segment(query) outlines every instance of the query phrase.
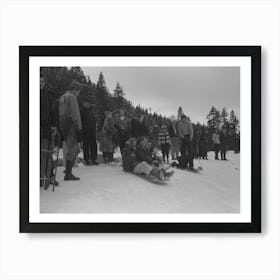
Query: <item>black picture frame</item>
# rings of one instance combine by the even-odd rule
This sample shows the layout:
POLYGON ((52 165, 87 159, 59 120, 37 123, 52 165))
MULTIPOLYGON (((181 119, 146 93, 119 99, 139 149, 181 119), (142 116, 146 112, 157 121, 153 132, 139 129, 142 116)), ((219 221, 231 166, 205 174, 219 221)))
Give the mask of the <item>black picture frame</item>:
POLYGON ((19 98, 20 104, 19 108, 20 118, 20 233, 26 233, 127 233, 250 233, 261 233, 261 46, 19 46, 19 98), (29 58, 33 56, 147 56, 246 56, 251 57, 251 223, 33 223, 29 221, 29 97, 29 58))

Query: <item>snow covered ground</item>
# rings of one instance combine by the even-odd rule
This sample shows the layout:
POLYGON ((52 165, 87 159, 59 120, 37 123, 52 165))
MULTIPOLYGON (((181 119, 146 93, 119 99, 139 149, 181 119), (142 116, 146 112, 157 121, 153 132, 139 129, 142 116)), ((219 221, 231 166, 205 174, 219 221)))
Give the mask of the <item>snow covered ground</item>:
MULTIPOLYGON (((169 181, 163 184, 152 183, 132 174, 124 172, 119 164, 106 165, 102 164, 96 166, 84 166, 82 165, 77 168, 73 168, 73 174, 80 177, 80 181, 63 181, 63 167, 58 167, 57 178, 60 184, 53 193, 52 186, 47 190, 40 189, 40 209, 41 213, 239 213, 240 209, 240 155, 232 152, 228 152, 227 157, 230 161, 221 161, 214 160, 214 154, 209 151, 208 156, 209 160, 199 160, 204 170, 198 174, 186 171, 175 169, 175 174, 169 181)), ((195 159, 194 163, 195 167, 199 166, 199 162, 195 159)))

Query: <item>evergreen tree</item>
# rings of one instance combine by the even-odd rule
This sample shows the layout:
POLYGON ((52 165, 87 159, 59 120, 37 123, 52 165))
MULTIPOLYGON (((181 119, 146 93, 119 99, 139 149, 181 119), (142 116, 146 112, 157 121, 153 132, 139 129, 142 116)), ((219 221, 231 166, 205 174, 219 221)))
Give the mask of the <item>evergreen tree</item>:
POLYGON ((238 132, 239 128, 239 121, 236 116, 234 110, 231 110, 229 120, 229 133, 232 135, 234 135, 238 132))
POLYGON ((111 97, 107 88, 106 84, 105 79, 102 72, 100 72, 98 80, 96 84, 96 94, 95 92, 96 100, 96 109, 98 116, 98 117, 100 124, 99 128, 101 129, 103 125, 105 118, 105 111, 114 109, 112 107, 112 101, 110 97, 111 97))
POLYGON ((114 97, 117 98, 123 98, 124 96, 124 94, 123 89, 120 85, 118 81, 116 87, 114 90, 114 97))
POLYGON ((213 133, 219 126, 219 120, 218 120, 220 117, 219 112, 213 105, 210 111, 207 116, 207 125, 211 133, 213 133))
POLYGON ((222 110, 221 115, 221 121, 222 125, 227 126, 228 120, 228 114, 225 106, 222 110))
POLYGON ((115 109, 118 109, 122 107, 125 107, 124 96, 125 95, 123 91, 123 89, 120 85, 119 82, 118 82, 115 89, 114 88, 114 92, 113 96, 115 100, 114 105, 115 109))

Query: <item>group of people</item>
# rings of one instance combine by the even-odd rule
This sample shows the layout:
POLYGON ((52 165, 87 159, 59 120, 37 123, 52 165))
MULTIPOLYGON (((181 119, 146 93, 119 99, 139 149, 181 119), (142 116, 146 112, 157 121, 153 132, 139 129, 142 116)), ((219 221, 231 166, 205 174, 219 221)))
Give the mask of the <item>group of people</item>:
MULTIPOLYGON (((113 111, 106 111, 99 142, 99 149, 103 154, 103 159, 105 164, 113 162, 115 149, 119 146, 122 157, 122 163, 124 170, 138 173, 151 174, 158 178, 162 176, 170 176, 170 174, 161 174, 160 170, 154 166, 153 159, 158 159, 156 151, 161 150, 162 156, 161 162, 169 162, 169 157, 178 160, 181 167, 193 169, 193 162, 194 158, 208 159, 207 155, 208 149, 208 137, 205 132, 195 131, 189 117, 185 115, 180 106, 177 118, 173 117, 166 126, 164 123, 160 129, 156 124, 151 128, 146 125, 144 115, 140 113, 133 118, 129 117, 124 107, 113 111)), ((79 177, 73 176, 72 169, 80 149, 81 145, 83 149, 84 161, 85 165, 98 165, 97 156, 96 118, 93 106, 89 100, 79 95, 84 85, 73 80, 66 91, 57 101, 46 87, 46 78, 41 74, 40 79, 40 117, 41 151, 40 185, 58 184, 54 179, 52 154, 55 138, 60 133, 63 146, 63 153, 65 169, 64 180, 79 180, 79 177)), ((215 158, 218 159, 219 150, 221 150, 221 159, 226 161, 226 132, 224 127, 220 132, 214 133, 212 138, 215 148, 215 158)))

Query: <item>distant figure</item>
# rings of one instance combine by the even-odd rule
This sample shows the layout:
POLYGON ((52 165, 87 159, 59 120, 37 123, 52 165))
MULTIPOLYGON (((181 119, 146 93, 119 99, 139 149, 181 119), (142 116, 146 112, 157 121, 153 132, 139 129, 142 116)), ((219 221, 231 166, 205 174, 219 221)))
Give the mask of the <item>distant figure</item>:
POLYGON ((126 112, 127 111, 123 108, 119 110, 120 115, 118 121, 117 127, 118 127, 117 131, 118 137, 118 141, 121 153, 122 155, 122 152, 125 146, 126 141, 130 138, 130 131, 131 127, 130 120, 127 116, 126 112))
POLYGON ((114 150, 116 147, 115 139, 116 135, 116 131, 114 125, 113 115, 111 111, 106 111, 105 113, 106 117, 103 125, 101 138, 100 143, 100 149, 103 153, 103 157, 104 161, 105 164, 113 161, 113 156, 114 150))
POLYGON ((181 107, 179 107, 178 111, 178 115, 177 116, 178 122, 180 122, 182 118, 183 114, 184 115, 183 111, 181 107))
POLYGON ((180 150, 180 141, 178 133, 178 123, 177 123, 175 118, 171 118, 171 122, 169 126, 168 127, 168 131, 171 141, 171 155, 172 159, 174 159, 178 158, 180 150))
POLYGON ((200 128, 199 128, 195 130, 194 135, 192 142, 193 147, 194 151, 194 156, 195 158, 199 158, 200 155, 199 150, 199 144, 201 133, 201 132, 200 128))
POLYGON ((74 80, 69 86, 68 91, 60 97, 59 102, 59 111, 61 128, 64 140, 66 144, 67 151, 66 156, 66 168, 65 173, 64 180, 79 180, 79 177, 74 176, 72 173, 72 168, 76 157, 79 151, 79 142, 81 142, 82 131, 82 127, 79 107, 77 99, 83 86, 82 84, 74 80))
POLYGON ((239 133, 235 133, 234 136, 234 153, 236 154, 240 152, 240 131, 239 133))
POLYGON ((135 138, 140 138, 138 137, 144 136, 148 137, 149 135, 149 131, 147 126, 145 125, 144 116, 143 114, 138 114, 136 118, 132 120, 131 125, 131 136, 135 138))
POLYGON ((220 140, 221 146, 220 144, 221 152, 221 160, 227 160, 226 158, 226 154, 228 142, 228 137, 227 132, 225 127, 223 126, 221 131, 220 134, 220 140))
POLYGON ((159 145, 161 148, 163 159, 163 161, 164 163, 166 159, 168 163, 169 161, 169 155, 170 145, 171 143, 169 135, 167 130, 166 125, 162 125, 162 127, 159 133, 158 137, 158 141, 159 145))
POLYGON ((151 135, 151 149, 153 150, 158 147, 158 137, 160 129, 159 128, 157 124, 155 124, 152 130, 151 135))
POLYGON ((203 131, 200 137, 199 144, 199 152, 200 158, 208 160, 208 154, 207 156, 208 148, 208 139, 207 135, 205 131, 203 131))
POLYGON ((218 155, 220 148, 220 137, 218 132, 218 128, 214 134, 213 132, 212 138, 213 144, 214 142, 215 159, 218 160, 219 160, 218 155))
POLYGON ((96 161, 97 157, 97 153, 96 132, 96 119, 93 111, 92 106, 88 101, 84 101, 82 105, 81 114, 82 127, 83 135, 83 150, 84 158, 86 165, 90 165, 89 160, 91 160, 91 164, 97 165, 98 164, 96 161))
POLYGON ((189 117, 184 116, 183 114, 181 118, 182 119, 178 126, 178 132, 180 136, 181 140, 181 158, 185 161, 186 159, 186 164, 188 168, 193 169, 193 150, 192 146, 193 132, 193 126, 191 122, 189 117))

